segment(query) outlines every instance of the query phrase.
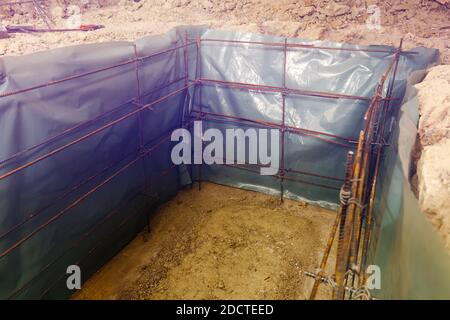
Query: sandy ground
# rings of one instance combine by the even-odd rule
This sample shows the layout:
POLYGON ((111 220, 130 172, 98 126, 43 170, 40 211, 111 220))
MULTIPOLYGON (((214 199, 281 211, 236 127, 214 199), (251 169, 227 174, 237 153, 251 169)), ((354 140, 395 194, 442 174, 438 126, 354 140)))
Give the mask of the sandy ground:
MULTIPOLYGON (((335 212, 288 200, 280 205, 279 199, 263 194, 202 182, 202 191, 196 188, 183 190, 173 199, 159 208, 150 220, 151 232, 143 231, 125 248, 85 283, 80 291, 74 295, 73 299, 306 299, 314 281, 302 274, 302 270, 315 271, 320 261, 327 237, 335 216, 335 212)), ((328 287, 322 285, 317 298, 329 298, 331 293, 328 287)), ((326 274, 331 274, 335 261, 335 253, 333 248, 326 274)))
MULTIPOLYGON (((442 63, 447 65, 432 70, 424 83, 418 86, 420 94, 420 131, 417 138, 418 152, 414 154, 417 174, 413 179, 413 185, 423 210, 431 220, 450 249, 450 209, 447 201, 450 197, 448 144, 445 140, 433 138, 435 131, 448 138, 449 126, 448 111, 450 107, 448 84, 450 80, 450 0, 394 0, 388 1, 364 0, 345 0, 341 1, 325 0, 111 0, 45 0, 46 4, 59 27, 67 27, 78 15, 82 24, 102 24, 107 28, 91 32, 56 33, 35 35, 18 34, 8 39, 0 39, 0 55, 20 55, 70 45, 117 40, 134 40, 142 36, 163 33, 178 25, 206 24, 214 28, 301 38, 317 39, 360 44, 385 44, 397 46, 403 37, 405 49, 421 46, 439 49, 442 63), (368 29, 367 20, 377 14, 371 8, 379 11, 381 29, 368 29), (70 9, 69 4, 79 5, 80 11, 70 9)), ((0 7, 0 16, 4 25, 43 25, 29 6, 0 7)))
MULTIPOLYGON (((82 24, 105 24, 105 29, 92 32, 58 33, 36 35, 18 34, 12 39, 0 41, 0 55, 19 55, 68 45, 115 40, 134 40, 145 35, 163 33, 178 25, 206 24, 213 28, 254 32, 283 36, 327 40, 360 44, 380 44, 397 45, 403 36, 405 49, 420 46, 439 48, 444 63, 450 63, 450 29, 448 1, 399 0, 389 1, 370 1, 354 0, 350 1, 306 0, 302 1, 288 0, 137 0, 47 0, 48 7, 59 27, 66 27, 79 17, 82 24), (367 29, 366 20, 372 15, 369 5, 376 5, 380 13, 381 30, 367 29), (80 11, 68 8, 67 4, 79 4, 80 11)), ((36 15, 29 6, 3 8, 3 25, 18 25, 25 24, 44 25, 41 21, 34 19, 36 15)))

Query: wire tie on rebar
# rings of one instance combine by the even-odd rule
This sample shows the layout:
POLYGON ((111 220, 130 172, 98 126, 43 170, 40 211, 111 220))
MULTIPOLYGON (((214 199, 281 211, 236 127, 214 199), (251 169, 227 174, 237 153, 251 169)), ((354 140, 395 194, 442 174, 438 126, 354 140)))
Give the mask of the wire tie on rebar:
POLYGON ((326 277, 326 283, 333 288, 336 288, 337 286, 336 282, 330 277, 326 277))
POLYGON ((351 192, 350 190, 344 190, 344 186, 343 185, 340 189, 339 195, 340 203, 343 205, 347 205, 349 198, 350 200, 351 192))
MULTIPOLYGON (((334 275, 328 276, 325 275, 319 276, 320 271, 322 271, 320 268, 316 269, 317 273, 301 270, 300 272, 311 278, 318 279, 324 284, 329 286, 334 289, 337 288, 337 284, 334 279, 334 275)), ((344 286, 344 291, 350 292, 355 295, 351 299, 358 299, 363 298, 368 300, 372 300, 376 299, 372 297, 369 290, 366 285, 362 285, 364 286, 358 288, 352 287, 344 286)), ((350 275, 354 274, 354 270, 348 269, 345 274, 344 279, 350 275)), ((356 274, 357 278, 360 275, 356 274)))
MULTIPOLYGON (((361 298, 369 300, 373 300, 376 299, 371 296, 370 291, 366 285, 362 285, 364 286, 357 288, 344 286, 344 290, 353 294, 352 299, 356 300, 361 298)), ((324 276, 319 276, 319 273, 323 270, 319 268, 316 269, 317 273, 301 270, 300 272, 311 278, 318 279, 324 284, 329 286, 334 289, 337 288, 337 284, 334 279, 334 275, 330 276, 322 275, 324 276)), ((344 278, 355 273, 355 270, 349 269, 345 272, 344 278)), ((356 272, 357 278, 359 276, 356 272)))
POLYGON ((151 150, 151 149, 145 146, 140 146, 139 149, 139 154, 146 154, 150 152, 151 150))
POLYGON ((367 286, 364 285, 359 288, 356 288, 354 296, 350 299, 355 300, 362 298, 368 300, 373 300, 370 291, 367 287, 367 286))
POLYGON ((347 270, 344 275, 344 278, 348 278, 346 277, 353 275, 354 273, 352 269, 351 268, 347 270))

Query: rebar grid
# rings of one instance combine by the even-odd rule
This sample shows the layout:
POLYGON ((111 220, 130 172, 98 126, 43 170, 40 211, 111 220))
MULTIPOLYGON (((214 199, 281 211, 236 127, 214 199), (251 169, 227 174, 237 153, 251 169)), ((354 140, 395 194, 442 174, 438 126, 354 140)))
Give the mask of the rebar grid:
MULTIPOLYGON (((266 121, 204 111, 200 101, 200 110, 193 109, 192 113, 197 113, 196 119, 251 124, 268 128, 275 128, 281 131, 281 164, 280 173, 273 177, 280 179, 280 197, 283 202, 284 191, 283 180, 291 180, 301 183, 312 184, 308 181, 297 180, 286 176, 286 172, 296 172, 285 168, 284 162, 285 150, 284 132, 292 132, 312 136, 323 141, 337 144, 346 147, 354 147, 355 141, 341 136, 299 128, 286 126, 285 121, 285 95, 292 94, 337 99, 353 99, 370 101, 364 117, 364 124, 357 143, 356 156, 351 170, 353 154, 350 150, 347 160, 345 180, 341 192, 348 193, 348 198, 341 198, 341 204, 330 233, 320 266, 318 275, 310 295, 310 299, 315 299, 334 239, 339 225, 339 237, 335 271, 336 284, 333 295, 334 299, 345 299, 347 284, 350 273, 352 287, 355 280, 355 274, 358 274, 358 285, 363 288, 365 280, 365 269, 372 228, 372 215, 381 151, 384 144, 384 130, 387 108, 391 100, 399 100, 391 97, 400 55, 402 40, 397 50, 379 50, 340 48, 310 45, 294 44, 288 44, 286 39, 281 43, 210 39, 189 39, 198 41, 198 47, 203 42, 211 42, 226 43, 236 45, 254 45, 283 47, 283 87, 227 81, 214 79, 196 78, 197 85, 212 85, 223 86, 233 89, 255 91, 265 93, 282 93, 282 119, 281 124, 266 121), (390 53, 395 54, 386 71, 382 75, 373 97, 365 97, 325 92, 320 92, 286 88, 286 57, 288 48, 316 49, 390 53), (392 72, 392 76, 386 97, 381 96, 386 80, 392 72), (329 138, 344 140, 342 142, 333 140, 329 138), (384 103, 381 111, 380 103, 384 103), (370 209, 366 209, 367 203, 370 209)), ((255 173, 259 172, 240 165, 231 165, 231 167, 255 173)), ((326 188, 329 186, 318 184, 313 185, 326 188)), ((305 173, 312 176, 318 175, 314 173, 305 173)), ((352 290, 347 298, 352 298, 352 290)), ((201 182, 201 175, 199 174, 199 186, 201 182)))
MULTIPOLYGON (((134 104, 137 108, 100 127, 85 134, 32 160, 8 170, 0 175, 0 183, 5 179, 61 152, 107 129, 134 117, 139 117, 144 110, 151 110, 167 99, 171 97, 185 93, 193 84, 187 83, 187 76, 173 80, 166 84, 143 93, 141 91, 139 81, 139 62, 182 49, 186 52, 191 43, 183 43, 172 48, 140 57, 135 50, 135 57, 120 63, 46 83, 1 94, 0 99, 24 93, 30 91, 55 86, 62 83, 135 63, 137 96, 115 107, 110 110, 99 115, 94 118, 69 128, 39 143, 11 155, 0 161, 0 169, 4 169, 9 166, 13 166, 19 162, 21 158, 31 151, 50 144, 70 134, 85 128, 90 125, 104 121, 107 117, 122 111, 125 106, 134 104), (164 96, 143 105, 140 102, 142 98, 160 90, 170 87, 175 84, 181 83, 186 82, 180 89, 173 90, 164 96)), ((151 155, 154 150, 170 140, 172 131, 189 123, 183 123, 167 131, 160 140, 148 145, 144 145, 141 139, 137 150, 132 154, 128 155, 122 159, 106 166, 93 175, 72 187, 67 191, 57 195, 55 200, 39 209, 29 214, 21 221, 0 235, 0 240, 5 239, 22 228, 26 224, 37 217, 47 209, 52 207, 57 201, 67 197, 91 181, 114 168, 123 160, 132 157, 132 159, 114 171, 106 178, 72 202, 67 206, 54 214, 47 220, 12 244, 0 253, 0 259, 2 259, 21 246, 41 231, 58 220, 91 196, 103 188, 117 177, 123 174, 141 160, 151 155)), ((30 280, 10 295, 9 298, 14 298, 34 282, 37 278, 66 254, 69 248, 63 254, 52 261, 41 270, 30 280)), ((106 218, 101 224, 96 222, 89 234, 93 233, 97 228, 110 218, 106 218)), ((76 240, 74 246, 78 246, 87 235, 76 240)), ((43 297, 52 286, 56 284, 58 280, 42 293, 43 297)), ((142 135, 142 125, 137 129, 141 138, 142 135)), ((167 175, 170 170, 165 170, 160 176, 167 175)), ((147 184, 143 189, 143 193, 148 192, 147 184)), ((89 256, 96 248, 92 248, 88 253, 89 256)), ((124 220, 121 225, 125 224, 124 220)))
MULTIPOLYGON (((0 170, 14 164, 18 159, 36 148, 44 146, 90 125, 102 121, 108 116, 117 112, 130 103, 136 105, 136 109, 86 134, 47 153, 5 172, 0 175, 0 182, 5 179, 61 152, 107 129, 135 116, 139 118, 139 146, 136 157, 41 225, 0 253, 0 260, 82 202, 143 158, 150 156, 152 151, 170 138, 170 132, 164 139, 149 147, 143 144, 141 112, 155 107, 161 102, 173 96, 188 93, 191 88, 195 91, 191 98, 195 98, 195 92, 199 92, 198 109, 192 109, 189 121, 180 123, 179 127, 191 126, 194 120, 203 120, 229 123, 252 124, 258 126, 281 130, 281 172, 272 177, 280 180, 280 199, 284 198, 284 181, 288 181, 336 190, 334 186, 299 179, 288 174, 306 175, 344 183, 344 191, 349 192, 351 183, 351 201, 341 205, 332 228, 318 276, 321 279, 333 241, 339 225, 338 255, 335 276, 337 288, 333 297, 340 299, 345 298, 346 285, 344 276, 353 264, 359 263, 361 272, 366 263, 365 258, 370 242, 372 227, 372 211, 383 139, 384 123, 389 102, 396 99, 390 97, 401 51, 401 45, 396 51, 386 50, 356 49, 294 44, 289 44, 286 39, 281 43, 221 40, 215 39, 189 39, 186 33, 183 43, 172 48, 140 57, 135 47, 134 58, 109 66, 26 88, 0 94, 0 98, 18 95, 29 91, 51 87, 69 81, 131 64, 135 64, 137 96, 130 100, 94 118, 67 129, 39 143, 0 160, 0 170), (312 49, 391 53, 395 55, 387 71, 383 75, 373 98, 336 93, 286 88, 286 64, 288 49, 312 49), (206 41, 220 42, 231 44, 272 46, 283 47, 283 85, 279 87, 203 78, 201 66, 201 44, 206 41), (286 125, 285 120, 285 99, 287 95, 313 96, 329 99, 345 99, 370 101, 365 117, 365 122, 358 141, 342 136, 286 125), (332 177, 285 166, 285 132, 304 135, 356 151, 351 175, 347 172, 344 178, 332 177), (207 85, 225 86, 232 89, 255 91, 266 93, 282 93, 282 122, 278 123, 204 111, 201 99, 201 88, 207 85), (183 87, 172 91, 166 95, 146 104, 142 104, 142 98, 149 93, 142 93, 139 78, 140 63, 145 60, 182 49, 184 53, 185 75, 159 88, 153 89, 150 93, 172 85, 184 81, 183 87), (195 44, 195 79, 189 79, 188 58, 189 48, 195 44), (393 78, 386 97, 381 96, 382 89, 394 65, 393 78), (368 164, 375 161, 374 172, 368 173, 368 164), (376 124, 381 128, 381 132, 374 132, 376 124), (364 209, 368 199, 369 209, 364 209), (373 161, 374 149, 376 157, 373 161), (381 111, 380 105, 384 103, 381 111)), ((0 239, 4 239, 54 204, 51 203, 29 215, 9 230, 0 235, 0 239)), ((56 197, 56 201, 65 197, 102 173, 115 165, 110 164, 98 173, 56 197)), ((227 165, 226 166, 259 174, 259 172, 250 168, 259 166, 227 165)), ((12 298, 30 283, 50 266, 43 269, 31 280, 11 295, 12 298)), ((201 189, 202 173, 202 165, 198 165, 198 184, 201 189)), ((316 281, 310 298, 314 298, 321 281, 316 281)), ((359 280, 359 287, 364 284, 364 275, 359 280)), ((60 257, 50 263, 55 263, 60 257)), ((191 177, 193 182, 193 171, 191 177)))

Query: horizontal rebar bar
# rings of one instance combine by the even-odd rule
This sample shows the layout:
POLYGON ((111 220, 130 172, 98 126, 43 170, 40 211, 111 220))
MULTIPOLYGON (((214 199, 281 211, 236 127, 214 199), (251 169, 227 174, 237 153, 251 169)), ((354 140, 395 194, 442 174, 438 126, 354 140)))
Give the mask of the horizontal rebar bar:
POLYGON ((35 159, 5 173, 0 176, 0 181, 31 166, 56 154, 84 140, 93 136, 98 133, 119 123, 137 114, 146 109, 148 109, 157 104, 189 88, 193 84, 189 84, 182 88, 174 91, 164 96, 129 113, 115 120, 92 131, 87 134, 53 150, 35 159))
MULTIPOLYGON (((350 148, 353 148, 353 144, 355 143, 352 139, 345 137, 328 133, 316 131, 295 127, 289 126, 285 126, 285 130, 292 133, 302 134, 313 137, 331 143, 339 145, 350 148), (348 143, 348 144, 341 143, 337 141, 322 138, 320 135, 342 140, 348 143)), ((202 119, 213 121, 221 121, 216 119, 206 118, 203 116, 205 115, 213 117, 217 117, 224 118, 231 122, 247 122, 268 128, 279 129, 279 130, 283 129, 283 126, 279 124, 266 121, 249 119, 247 118, 229 115, 193 109, 191 112, 200 114, 202 119)))
POLYGON ((326 179, 343 182, 344 180, 345 179, 331 176, 327 176, 319 174, 301 170, 290 168, 286 168, 285 171, 303 175, 307 175, 316 177, 326 179))
MULTIPOLYGON (((331 186, 313 182, 303 180, 279 174, 274 174, 276 175, 265 175, 260 177, 270 177, 278 179, 284 178, 283 179, 298 183, 316 186, 319 187, 338 191, 340 189, 336 187, 331 186)), ((223 165, 229 167, 238 169, 246 171, 260 175, 260 171, 250 169, 249 167, 263 168, 266 167, 261 165, 255 164, 248 164, 244 165, 240 164, 228 164, 224 163, 223 165)))
MULTIPOLYGON (((290 168, 283 169, 285 170, 280 169, 281 171, 290 172, 297 174, 306 175, 319 178, 330 180, 338 181, 342 181, 345 179, 342 179, 334 177, 322 175, 311 172, 306 171, 302 171, 290 168)), ((266 165, 257 164, 245 163, 234 163, 234 159, 230 159, 224 158, 222 160, 223 164, 229 164, 233 165, 233 164, 249 166, 251 167, 254 166, 258 168, 266 168, 270 166, 266 165)), ((215 163, 215 164, 220 165, 220 164, 215 163)))
MULTIPOLYGON (((11 294, 7 299, 11 299, 22 291, 32 283, 43 273, 56 263, 68 252, 72 249, 77 247, 81 242, 92 235, 95 230, 96 230, 107 221, 114 215, 118 213, 123 206, 118 205, 120 206, 111 210, 111 211, 98 221, 87 231, 79 238, 74 241, 69 247, 69 248, 56 258, 50 262, 34 276, 28 281, 18 289, 11 294)), ((128 201, 123 201, 123 205, 126 205, 135 198, 144 192, 145 192, 145 187, 144 187, 128 198, 128 201)), ((174 167, 173 165, 167 170, 162 172, 158 177, 163 177, 174 167)), ((142 208, 147 204, 145 203, 139 208, 142 208)), ((89 252, 93 252, 92 248, 89 252)), ((59 281, 54 281, 55 284, 59 281)), ((128 217, 133 215, 127 215, 128 217)), ((80 263, 74 263, 78 265, 80 263)))
MULTIPOLYGON (((356 52, 379 53, 388 53, 393 54, 397 52, 396 48, 391 50, 373 49, 353 48, 336 47, 324 46, 319 46, 311 44, 287 43, 286 46, 289 48, 319 49, 327 50, 346 51, 356 52)), ((210 42, 226 43, 239 44, 248 44, 268 46, 281 47, 285 47, 285 42, 271 42, 259 41, 237 40, 220 39, 204 38, 187 38, 191 41, 210 42)), ((412 51, 401 51, 402 54, 418 54, 418 52, 412 51)))
MULTIPOLYGON (((84 127, 94 123, 103 119, 108 116, 113 114, 121 110, 125 106, 133 102, 137 98, 133 98, 112 109, 100 114, 96 117, 80 123, 76 124, 76 125, 66 129, 60 133, 48 138, 41 142, 25 149, 15 153, 0 161, 0 169, 4 168, 11 161, 39 147, 45 146, 50 143, 84 127)), ((187 77, 182 77, 168 83, 162 86, 150 90, 142 95, 141 97, 144 97, 170 86, 185 79, 187 77)))
POLYGON ((33 86, 29 87, 10 92, 0 93, 0 98, 3 98, 42 88, 46 88, 51 86, 69 81, 90 75, 110 70, 119 67, 127 65, 136 63, 136 61, 140 61, 148 59, 184 48, 191 45, 196 43, 191 42, 191 43, 184 44, 165 50, 137 58, 135 57, 116 64, 100 68, 90 71, 83 73, 70 76, 64 78, 33 86))
POLYGON ((74 192, 78 190, 82 187, 95 179, 99 177, 110 169, 117 165, 127 158, 131 156, 135 152, 128 154, 117 161, 104 167, 99 171, 83 180, 79 182, 68 190, 60 193, 56 197, 53 201, 38 209, 30 213, 26 214, 24 219, 17 223, 8 230, 0 235, 0 241, 23 226, 28 222, 37 217, 48 209, 55 205, 59 200, 63 200, 74 192))
POLYGON ((206 84, 212 84, 225 86, 234 88, 243 89, 268 93, 280 93, 296 95, 300 95, 316 97, 335 99, 341 99, 358 100, 371 101, 372 97, 368 97, 327 92, 308 90, 296 89, 284 87, 269 85, 253 84, 221 80, 213 79, 201 78, 194 81, 206 84))
POLYGON ((26 235, 22 238, 0 253, 0 259, 3 258, 26 242, 39 232, 53 223, 60 218, 65 214, 72 209, 77 206, 90 196, 96 192, 115 178, 121 174, 129 169, 129 168, 148 155, 165 142, 169 141, 172 133, 171 131, 156 143, 149 148, 142 152, 136 157, 124 165, 123 166, 101 182, 78 198, 76 200, 53 216, 45 222, 26 235))

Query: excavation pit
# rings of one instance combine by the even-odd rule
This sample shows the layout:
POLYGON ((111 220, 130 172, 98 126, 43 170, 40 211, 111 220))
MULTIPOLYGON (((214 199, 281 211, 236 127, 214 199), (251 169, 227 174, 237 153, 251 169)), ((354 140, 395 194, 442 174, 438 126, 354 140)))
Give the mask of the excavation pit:
MULTIPOLYGON (((417 114, 410 86, 437 57, 436 49, 416 48, 413 52, 386 46, 360 46, 210 30, 203 27, 178 28, 166 35, 145 38, 132 42, 116 42, 63 48, 21 57, 11 57, 2 59, 0 126, 2 130, 0 156, 0 202, 2 217, 0 228, 0 274, 8 274, 0 286, 0 298, 65 298, 74 293, 66 284, 68 266, 80 266, 85 281, 132 240, 127 247, 88 282, 76 298, 281 298, 294 299, 307 298, 312 284, 305 271, 322 280, 317 298, 330 298, 327 286, 334 278, 344 292, 343 277, 352 258, 361 266, 376 264, 383 270, 382 285, 373 295, 386 298, 447 297, 447 262, 439 258, 441 250, 422 217, 408 184, 409 155, 415 136, 417 114), (280 169, 275 175, 260 175, 261 164, 173 164, 171 132, 181 128, 192 130, 194 121, 203 121, 204 129, 262 128, 280 131, 280 169), (342 259, 332 250, 325 270, 317 272, 342 212, 351 212, 338 238, 346 249, 342 259), (142 231, 155 207, 161 208, 150 218, 150 233, 142 231)), ((364 286, 353 276, 350 290, 365 290, 364 286)))

